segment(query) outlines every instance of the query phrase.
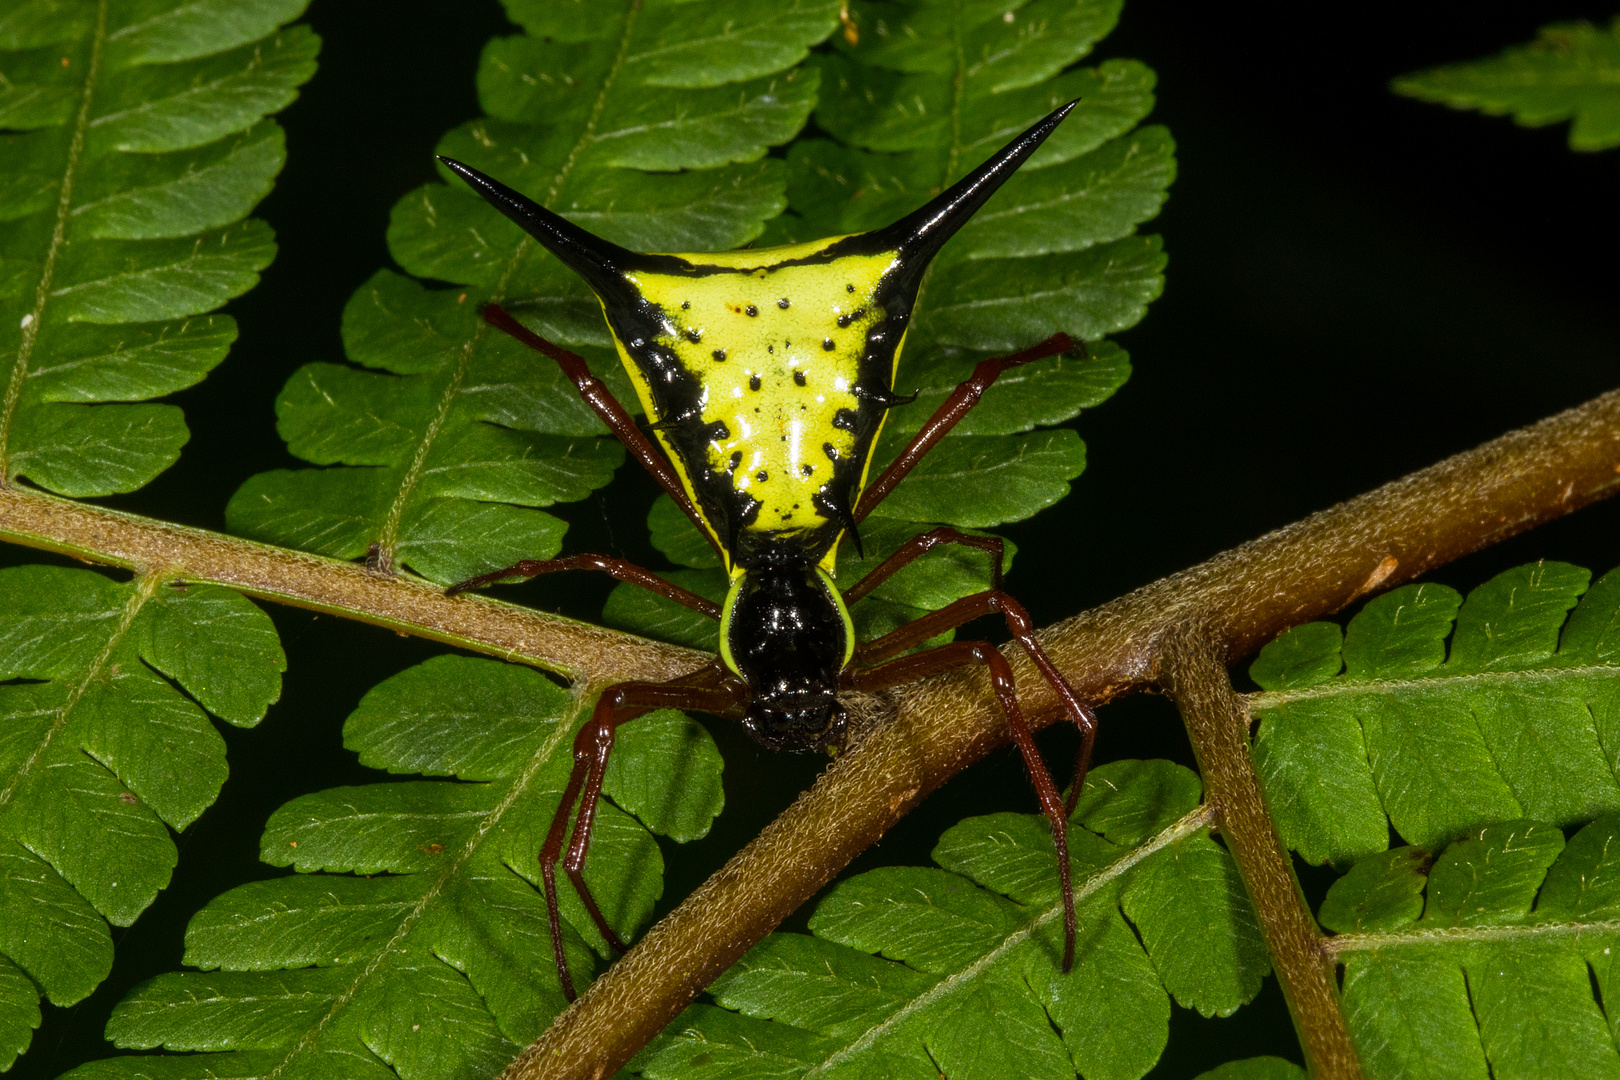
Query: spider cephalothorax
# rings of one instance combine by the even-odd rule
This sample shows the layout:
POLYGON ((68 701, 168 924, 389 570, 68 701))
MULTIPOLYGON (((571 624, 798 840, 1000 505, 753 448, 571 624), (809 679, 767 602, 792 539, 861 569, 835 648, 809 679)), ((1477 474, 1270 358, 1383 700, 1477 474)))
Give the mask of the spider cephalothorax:
POLYGON ((842 594, 832 579, 838 545, 846 535, 859 547, 858 524, 1008 367, 1070 350, 1063 333, 1019 353, 982 362, 879 477, 869 483, 870 452, 889 408, 910 399, 895 393, 895 376, 924 271, 940 248, 1049 135, 1074 103, 1045 117, 929 204, 884 229, 785 247, 702 254, 638 254, 599 238, 475 169, 445 158, 447 165, 587 282, 595 292, 662 455, 579 357, 539 337, 498 306, 486 308, 485 319, 559 362, 584 397, 717 549, 732 582, 723 604, 715 604, 629 563, 591 555, 527 562, 456 585, 456 592, 509 578, 587 567, 603 570, 720 620, 717 662, 672 684, 627 683, 608 688, 575 743, 575 770, 541 853, 556 962, 565 992, 573 996, 558 918, 554 876, 576 799, 580 808, 564 866, 606 940, 618 944, 580 875, 616 725, 657 708, 680 707, 734 718, 771 749, 838 749, 846 731, 840 691, 878 690, 971 663, 984 663, 1052 826, 1065 909, 1065 971, 1072 957, 1075 925, 1063 806, 1021 714, 1008 661, 987 643, 961 641, 905 656, 937 635, 986 614, 999 613, 1085 735, 1077 794, 1096 721, 1039 648, 1024 610, 1000 589, 1002 541, 941 527, 914 538, 842 594), (873 641, 858 643, 847 607, 932 547, 952 543, 978 547, 993 556, 993 589, 961 600, 873 641))
POLYGON ((844 728, 844 713, 837 700, 839 677, 852 656, 856 644, 852 623, 842 600, 826 571, 814 567, 746 571, 736 578, 725 605, 721 624, 720 653, 723 662, 746 682, 752 695, 741 722, 759 742, 771 749, 820 749, 840 746, 844 728))

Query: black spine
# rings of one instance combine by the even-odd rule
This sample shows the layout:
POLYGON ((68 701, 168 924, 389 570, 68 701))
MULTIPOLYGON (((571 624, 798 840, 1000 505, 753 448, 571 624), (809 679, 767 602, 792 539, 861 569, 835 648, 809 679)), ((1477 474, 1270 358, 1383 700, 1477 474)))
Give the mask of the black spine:
POLYGON ((860 238, 863 247, 872 251, 893 250, 900 252, 903 261, 917 268, 924 267, 943 245, 995 192, 1046 139, 1077 104, 1077 99, 1057 109, 1018 136, 978 168, 924 206, 885 228, 866 234, 860 238))
POLYGON ((601 238, 575 225, 511 188, 476 170, 455 160, 440 156, 439 160, 457 174, 476 192, 582 277, 603 299, 616 298, 627 288, 622 275, 647 263, 645 257, 601 238))

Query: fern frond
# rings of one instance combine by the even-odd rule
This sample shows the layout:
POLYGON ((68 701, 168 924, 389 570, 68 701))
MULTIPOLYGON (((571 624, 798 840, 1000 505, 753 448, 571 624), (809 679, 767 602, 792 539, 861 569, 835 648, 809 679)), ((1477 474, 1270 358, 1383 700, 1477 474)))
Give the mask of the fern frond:
POLYGON ((1073 818, 1070 835, 1081 921, 1074 971, 1061 975, 1062 929, 1050 834, 1038 815, 999 814, 965 820, 945 833, 933 855, 942 869, 887 867, 851 878, 834 888, 809 921, 812 935, 772 934, 710 988, 717 1007, 694 1005, 631 1065, 650 1080, 881 1075, 928 1080, 943 1074, 958 1080, 1022 1077, 1134 1079, 1153 1067, 1165 1044, 1171 999, 1209 1015, 1227 1015, 1254 996, 1268 967, 1251 909, 1229 855, 1208 837, 1197 776, 1166 761, 1122 761, 1099 767, 1073 818))
POLYGON ((1567 842, 1559 828, 1535 821, 1500 822, 1474 831, 1435 854, 1406 846, 1363 859, 1332 886, 1319 914, 1323 925, 1342 934, 1330 942, 1344 965, 1344 1002, 1350 1027, 1370 1077, 1620 1076, 1620 1057, 1610 1036, 1609 1014, 1620 987, 1620 878, 1614 873, 1620 819, 1610 815, 1585 826, 1567 842))
MULTIPOLYGON (((134 990, 114 1011, 107 1035, 118 1047, 210 1052, 183 1058, 121 1057, 88 1066, 75 1076, 117 1077, 160 1075, 481 1078, 493 1075, 562 1008, 536 858, 572 766, 573 733, 586 702, 533 670, 489 660, 442 656, 375 686, 345 724, 344 741, 370 767, 431 777, 328 790, 294 800, 273 814, 261 842, 263 860, 300 873, 234 888, 199 911, 187 931, 185 962, 203 971, 163 974, 134 990)), ((676 713, 662 712, 623 725, 606 781, 585 876, 610 925, 628 939, 646 922, 661 890, 662 858, 649 829, 681 841, 702 836, 721 807, 720 757, 704 729, 676 713)), ((612 953, 569 886, 561 890, 566 939, 576 979, 612 953)))
POLYGON ((1620 573, 1609 573, 1587 592, 1588 570, 1552 561, 1509 570, 1472 591, 1466 601, 1444 585, 1406 585, 1368 603, 1343 632, 1328 622, 1299 626, 1265 647, 1250 674, 1267 691, 1249 699, 1261 725, 1253 748, 1267 798, 1284 841, 1312 863, 1355 859, 1387 848, 1391 824, 1407 842, 1432 847, 1490 823, 1527 818, 1569 825, 1620 809, 1620 707, 1620 573))
MULTIPOLYGON (((582 352, 624 403, 635 400, 610 345, 597 302, 575 275, 459 183, 427 185, 395 206, 388 239, 397 262, 415 276, 457 286, 443 291, 384 270, 356 294, 345 313, 344 338, 350 360, 373 370, 314 363, 296 373, 278 400, 280 430, 295 455, 328 469, 268 472, 248 480, 226 510, 232 528, 247 535, 344 558, 368 553, 383 567, 402 563, 434 581, 450 582, 559 550, 564 524, 536 508, 579 499, 608 482, 624 454, 554 366, 480 323, 477 311, 495 299, 550 337, 582 352)), ((541 4, 510 0, 507 11, 527 32, 489 43, 477 80, 487 117, 450 132, 438 149, 497 177, 612 241, 641 250, 719 250, 750 241, 783 205, 784 168, 764 152, 797 134, 816 99, 816 76, 794 66, 838 24, 836 0, 800 0, 764 7, 736 2, 690 6, 639 3, 541 4)))
POLYGON ((182 830, 213 802, 226 776, 225 744, 203 711, 244 728, 256 724, 279 694, 285 661, 271 621, 247 599, 222 587, 181 585, 148 575, 122 585, 91 571, 25 566, 0 571, 0 739, 0 861, 0 1069, 26 1048, 39 1021, 39 996, 63 1006, 82 1000, 107 976, 113 959, 108 923, 127 927, 168 883, 178 855, 169 829, 182 830))
POLYGON ((0 482, 20 477, 71 497, 137 490, 175 461, 189 434, 178 407, 142 403, 195 384, 223 359, 236 334, 234 319, 204 314, 251 288, 276 252, 269 226, 245 217, 267 193, 284 160, 283 135, 268 115, 286 106, 314 71, 318 40, 306 27, 277 28, 301 14, 308 0, 243 0, 223 8, 177 2, 131 6, 78 0, 15 0, 0 17, 0 162, 0 365, 6 384, 0 403, 0 482))
POLYGON ((1396 93, 1461 109, 1477 109, 1488 115, 1513 115, 1519 124, 1532 128, 1570 120, 1569 145, 1577 151, 1596 151, 1620 146, 1620 17, 1604 29, 1587 22, 1556 23, 1542 28, 1533 43, 1507 48, 1498 56, 1440 67, 1404 76, 1393 81, 1396 93))

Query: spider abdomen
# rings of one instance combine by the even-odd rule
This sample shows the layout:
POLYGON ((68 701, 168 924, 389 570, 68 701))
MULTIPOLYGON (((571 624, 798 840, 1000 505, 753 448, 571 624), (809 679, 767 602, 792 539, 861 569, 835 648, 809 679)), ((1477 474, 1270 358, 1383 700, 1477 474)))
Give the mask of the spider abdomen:
POLYGON ((885 277, 898 261, 893 252, 842 254, 829 251, 836 240, 715 256, 675 256, 688 272, 630 271, 623 277, 643 301, 634 325, 614 326, 616 339, 657 433, 706 519, 740 566, 781 562, 793 550, 802 566, 829 560, 863 481, 868 451, 881 423, 885 406, 856 388, 890 388, 899 352, 884 325, 894 321, 880 299, 885 277))

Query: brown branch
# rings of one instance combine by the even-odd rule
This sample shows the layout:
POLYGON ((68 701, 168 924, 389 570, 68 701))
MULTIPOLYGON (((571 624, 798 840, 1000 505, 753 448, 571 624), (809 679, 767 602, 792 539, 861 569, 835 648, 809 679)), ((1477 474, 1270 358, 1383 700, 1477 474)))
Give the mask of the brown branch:
POLYGON ((1161 686, 1174 699, 1183 716, 1205 786, 1207 800, 1254 904, 1278 980, 1291 1014, 1313 1080, 1361 1080, 1363 1074, 1343 1017, 1334 978, 1335 964, 1324 947, 1324 939, 1303 896, 1288 853, 1268 813, 1248 745, 1249 713, 1233 688, 1220 648, 1206 629, 1187 623, 1167 632, 1160 645, 1161 686))
MULTIPOLYGON (((1042 632, 1042 644, 1082 695, 1100 703, 1156 677, 1157 644, 1169 627, 1192 620, 1208 627, 1226 661, 1246 655, 1287 627, 1331 613, 1360 598, 1613 493, 1620 481, 1620 392, 1613 392, 1249 543, 1042 632)), ((975 671, 939 677, 896 694, 898 716, 838 760, 813 787, 602 976, 502 1075, 507 1080, 610 1076, 717 976, 932 790, 1009 737, 983 676, 975 671)), ((1028 711, 1050 722, 1056 702, 1020 657, 1013 654, 1028 711)))
POLYGON ((664 680, 688 673, 711 660, 707 655, 481 597, 446 598, 442 588, 419 579, 374 573, 357 564, 288 550, 13 488, 0 491, 0 538, 92 561, 143 571, 167 568, 189 580, 219 583, 258 597, 338 615, 556 671, 574 681, 664 680))

